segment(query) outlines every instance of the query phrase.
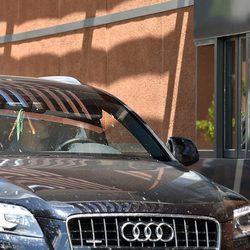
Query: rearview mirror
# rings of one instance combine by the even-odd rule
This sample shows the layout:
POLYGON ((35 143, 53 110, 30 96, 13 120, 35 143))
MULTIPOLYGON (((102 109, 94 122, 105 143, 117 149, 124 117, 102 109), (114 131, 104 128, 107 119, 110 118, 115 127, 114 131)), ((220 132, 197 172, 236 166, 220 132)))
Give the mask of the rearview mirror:
POLYGON ((199 154, 196 146, 192 141, 192 140, 181 137, 170 137, 168 140, 167 145, 170 150, 177 160, 183 164, 183 165, 188 166, 193 164, 199 160, 199 154))

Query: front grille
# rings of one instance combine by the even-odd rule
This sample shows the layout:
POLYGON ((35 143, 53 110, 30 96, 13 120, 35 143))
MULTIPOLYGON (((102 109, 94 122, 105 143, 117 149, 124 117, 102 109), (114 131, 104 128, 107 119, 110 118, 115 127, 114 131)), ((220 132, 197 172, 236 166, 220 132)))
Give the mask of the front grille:
POLYGON ((220 249, 220 226, 218 222, 212 218, 176 215, 132 214, 90 214, 88 215, 78 215, 70 217, 67 221, 67 228, 72 249, 91 248, 106 249, 104 248, 119 249, 136 249, 144 248, 153 249, 153 248, 162 249, 220 249))

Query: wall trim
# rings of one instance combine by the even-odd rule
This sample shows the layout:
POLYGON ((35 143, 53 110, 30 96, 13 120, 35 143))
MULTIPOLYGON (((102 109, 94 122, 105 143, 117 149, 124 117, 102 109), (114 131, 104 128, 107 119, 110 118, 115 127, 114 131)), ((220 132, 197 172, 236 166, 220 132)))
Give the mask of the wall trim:
POLYGON ((100 26, 122 21, 129 20, 135 18, 156 14, 164 12, 181 8, 188 7, 194 5, 194 0, 170 0, 160 4, 156 4, 142 7, 125 11, 107 15, 103 16, 90 18, 83 20, 55 26, 24 32, 15 34, 11 34, 3 36, 0 36, 0 44, 8 43, 13 42, 18 42, 30 39, 34 39, 39 38, 46 36, 54 35, 73 31, 85 28, 94 27, 100 26))

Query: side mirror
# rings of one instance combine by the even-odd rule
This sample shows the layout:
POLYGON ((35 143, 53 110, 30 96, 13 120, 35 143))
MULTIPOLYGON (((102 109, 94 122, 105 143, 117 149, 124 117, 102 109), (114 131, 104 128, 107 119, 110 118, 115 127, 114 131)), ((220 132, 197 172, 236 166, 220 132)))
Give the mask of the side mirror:
POLYGON ((167 145, 170 150, 176 159, 183 164, 183 165, 188 166, 193 164, 199 160, 199 154, 196 146, 192 141, 192 140, 180 137, 170 137, 168 140, 167 145))

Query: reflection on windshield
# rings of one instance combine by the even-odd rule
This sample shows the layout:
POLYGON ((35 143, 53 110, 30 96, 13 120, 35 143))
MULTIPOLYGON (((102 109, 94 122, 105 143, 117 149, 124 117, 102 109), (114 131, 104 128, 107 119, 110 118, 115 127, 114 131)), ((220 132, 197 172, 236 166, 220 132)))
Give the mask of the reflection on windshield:
POLYGON ((104 111, 102 111, 102 115, 97 120, 95 116, 86 119, 85 116, 82 120, 77 114, 74 118, 73 114, 68 118, 57 116, 57 112, 53 114, 25 112, 22 108, 18 111, 2 109, 0 112, 0 123, 2 133, 1 150, 7 152, 35 152, 48 151, 76 153, 101 154, 106 154, 147 155, 146 151, 143 147, 127 129, 111 115, 104 111))
POLYGON ((34 80, 22 81, 20 82, 14 79, 7 79, 0 83, 0 129, 1 133, 0 148, 0 152, 4 154, 19 153, 23 154, 30 153, 39 153, 44 152, 88 154, 96 154, 135 156, 145 156, 154 158, 158 160, 168 161, 170 158, 157 140, 138 117, 117 99, 107 94, 86 85, 78 86, 72 86, 56 83, 42 82, 34 80))

